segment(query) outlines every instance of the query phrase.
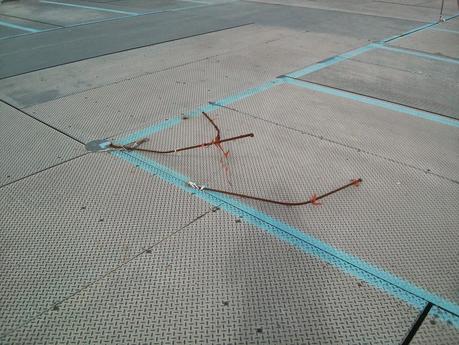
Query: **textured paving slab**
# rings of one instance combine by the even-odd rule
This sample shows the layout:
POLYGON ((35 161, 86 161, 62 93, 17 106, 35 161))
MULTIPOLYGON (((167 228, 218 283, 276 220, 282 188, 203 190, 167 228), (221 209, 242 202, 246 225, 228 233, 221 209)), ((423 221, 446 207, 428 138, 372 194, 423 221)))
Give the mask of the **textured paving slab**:
MULTIPOLYGON (((364 0, 348 0, 344 1, 338 0, 323 0, 319 1, 311 0, 250 0, 257 2, 304 7, 335 10, 354 13, 378 16, 396 18, 424 21, 433 21, 438 19, 440 14, 441 2, 427 2, 422 0, 404 1, 386 1, 364 0)), ((446 4, 444 8, 444 14, 449 15, 455 14, 457 7, 456 0, 446 0, 446 4)))
POLYGON ((160 16, 154 15, 131 17, 120 20, 110 21, 63 29, 50 32, 24 36, 13 41, 0 41, 0 50, 4 53, 0 54, 0 77, 7 77, 40 69, 116 52, 215 31, 248 23, 245 19, 235 18, 215 17, 215 13, 208 11, 191 14, 187 12, 164 13, 160 16), (34 53, 34 59, 29 58, 28 54, 32 49, 34 53), (113 32, 118 32, 114 36, 113 32))
MULTIPOLYGON (((30 29, 39 30, 37 31, 59 28, 59 26, 49 24, 38 21, 34 21, 11 16, 3 15, 0 14, 0 21, 1 21, 15 25, 17 25, 30 29)), ((18 30, 21 34, 27 33, 31 33, 24 30, 18 30)), ((0 28, 5 28, 2 26, 0 26, 0 28)))
POLYGON ((459 18, 455 18, 453 19, 446 21, 448 22, 440 23, 438 26, 438 28, 442 29, 455 30, 459 30, 459 18))
POLYGON ((0 187, 4 185, 15 181, 26 176, 36 173, 53 165, 61 163, 85 153, 83 145, 68 137, 13 108, 0 101, 0 146, 3 148, 0 152, 0 187))
POLYGON ((97 7, 107 8, 108 9, 119 10, 132 11, 140 13, 156 11, 174 10, 193 7, 206 5, 211 3, 211 1, 196 2, 192 1, 168 0, 157 0, 153 1, 149 0, 125 0, 102 2, 90 2, 82 0, 72 0, 68 1, 65 2, 75 3, 97 7))
MULTIPOLYGON (((130 133, 133 129, 144 127, 149 124, 184 113, 208 102, 235 93, 271 80, 276 76, 314 62, 321 59, 316 54, 326 57, 329 53, 329 45, 324 44, 324 49, 319 49, 315 54, 310 54, 308 49, 309 45, 305 44, 289 48, 289 43, 300 42, 300 35, 295 39, 287 39, 248 47, 231 53, 213 57, 172 69, 146 75, 74 95, 26 108, 28 112, 67 133, 86 141, 108 137, 121 133, 130 133)), ((316 36, 316 42, 321 39, 316 36)))
POLYGON ((240 2, 231 3, 167 13, 127 18, 49 32, 45 34, 28 35, 11 41, 0 41, 0 51, 4 52, 0 57, 0 77, 7 77, 40 69, 125 50, 210 32, 253 22, 268 26, 286 27, 298 30, 342 35, 360 39, 377 40, 417 27, 421 23, 412 21, 323 10, 240 2), (34 59, 30 58, 32 50, 34 59))
POLYGON ((433 30, 423 30, 412 35, 404 37, 392 42, 391 45, 403 48, 411 49, 438 55, 450 57, 455 59, 459 59, 459 34, 433 30))
POLYGON ((331 33, 358 38, 365 38, 369 40, 378 40, 378 38, 390 37, 394 34, 398 34, 421 25, 419 21, 408 20, 370 15, 364 15, 339 11, 274 5, 272 6, 264 4, 266 10, 253 17, 255 22, 266 25, 273 25, 282 26, 315 32, 331 33))
POLYGON ((17 2, 13 1, 11 2, 2 3, 0 10, 0 14, 11 16, 15 16, 24 19, 28 19, 34 21, 40 21, 52 25, 63 26, 110 18, 120 16, 120 14, 111 13, 81 8, 53 5, 55 4, 48 4, 37 1, 23 1, 17 2))
POLYGON ((459 83, 459 64, 428 59, 416 56, 380 49, 376 49, 357 56, 353 58, 313 73, 305 75, 300 79, 393 102, 459 119, 459 83))
POLYGON ((373 344, 398 344, 418 313, 410 307, 351 277, 273 238, 261 231, 220 212, 209 214, 189 226, 175 236, 162 243, 86 290, 62 303, 57 311, 50 311, 3 339, 5 344, 22 344, 32 340, 36 344, 58 344, 72 342, 81 342, 121 344, 130 343, 192 344, 360 344, 363 338, 373 344))
MULTIPOLYGON (((377 290, 235 218, 229 216, 129 164, 104 153, 87 155, 57 166, 40 156, 55 157, 51 143, 38 153, 26 145, 48 138, 48 132, 36 132, 30 118, 19 112, 26 121, 6 118, 6 153, 28 168, 43 159, 43 172, 0 188, 1 262, 0 333, 9 332, 0 342, 6 344, 118 343, 205 344, 399 344, 420 311, 377 290), (34 138, 23 145, 20 141, 23 135, 34 138)), ((224 175, 220 152, 215 147, 166 157, 149 156, 188 175, 200 183, 256 195, 288 200, 308 199, 312 192, 323 193, 361 175, 365 182, 359 189, 350 188, 325 200, 323 207, 285 208, 255 202, 253 206, 314 236, 452 301, 458 302, 457 238, 458 164, 457 130, 403 115, 282 85, 234 105, 239 110, 223 110, 212 113, 225 136, 253 131, 256 137, 223 146, 230 149, 229 172, 224 175)), ((215 100, 356 47, 420 26, 418 22, 383 17, 386 10, 375 16, 298 7, 239 3, 153 16, 143 16, 45 33, 0 41, 0 74, 12 75, 55 64, 107 54, 111 55, 4 79, 0 83, 0 98, 33 112, 41 119, 84 141, 124 133, 188 111, 211 100, 215 100), (257 25, 114 54, 162 39, 176 39, 236 22, 257 22, 257 25)), ((155 136, 147 146, 169 148, 213 139, 215 132, 204 119, 189 119, 175 128, 155 136)), ((457 331, 434 317, 426 321, 415 340, 422 343, 457 344, 457 331)), ((60 1, 137 11, 147 6, 183 6, 183 1, 60 1)), ((383 4, 396 16, 415 19, 427 12, 394 10, 399 4, 383 4)), ((429 67, 432 79, 443 77, 437 64, 429 67)), ((448 86, 448 77, 436 89, 448 86)), ((396 1, 408 5, 419 0, 396 1)))
MULTIPOLYGON (((13 36, 24 33, 24 31, 7 27, 3 26, 0 25, 0 38, 4 38, 6 37, 13 36)), ((0 19, 1 21, 1 16, 0 19)))
POLYGON ((362 151, 400 165, 410 167, 419 171, 437 175, 453 182, 459 182, 458 129, 411 116, 322 93, 304 89, 289 85, 281 85, 230 106, 237 111, 241 111, 270 123, 314 137, 330 141, 356 151, 362 151))
MULTIPOLYGON (((449 13, 452 15, 456 14, 458 10, 458 7, 457 0, 445 0, 443 4, 444 8, 444 12, 442 13, 449 13)), ((417 6, 423 6, 437 9, 441 9, 441 7, 443 0, 432 0, 426 1, 422 0, 418 1, 416 0, 417 6)))
MULTIPOLYGON (((26 107, 90 89, 125 80, 173 68, 219 55, 240 52, 245 50, 252 55, 260 51, 260 47, 264 47, 265 54, 279 54, 283 52, 287 55, 293 54, 287 61, 285 68, 280 68, 274 72, 281 74, 288 72, 289 68, 311 64, 324 58, 344 52, 365 44, 366 40, 357 39, 340 35, 302 32, 283 28, 272 28, 254 25, 250 25, 162 44, 96 58, 0 80, 0 97, 19 107, 26 107), (293 58, 297 59, 296 64, 292 64, 293 58)), ((257 56, 257 64, 264 65, 263 60, 257 56)))
POLYGON ((0 299, 2 307, 0 314, 1 334, 14 329, 82 289, 139 254, 142 250, 163 240, 209 210, 209 206, 187 194, 179 191, 158 179, 120 160, 105 154, 91 154, 14 184, 0 189, 0 207, 2 235, 1 243, 2 261, 0 272, 2 277, 0 299))
POLYGON ((417 345, 428 345, 432 344, 441 345, 456 345, 459 341, 459 330, 453 326, 439 321, 432 312, 429 315, 425 320, 418 331, 410 344, 417 345))
POLYGON ((38 31, 50 29, 57 28, 57 26, 51 25, 44 23, 38 22, 34 22, 29 20, 25 20, 20 18, 2 15, 0 13, 0 40, 9 39, 15 36, 20 35, 29 34, 34 31, 38 31))
MULTIPOLYGON (((254 131, 256 137, 225 145, 230 150, 229 173, 225 174, 221 161, 221 152, 214 148, 196 150, 168 156, 150 154, 152 158, 202 184, 215 188, 280 200, 307 201, 313 193, 322 194, 348 183, 350 179, 360 177, 365 181, 360 189, 350 188, 325 200, 322 207, 286 207, 258 202, 249 202, 256 208, 332 245, 367 261, 430 291, 458 302, 457 288, 459 280, 459 271, 456 267, 458 234, 455 228, 459 220, 456 210, 459 188, 458 184, 388 160, 381 157, 308 135, 229 110, 222 109, 216 119, 224 138, 254 131)), ((146 146, 158 149, 172 149, 211 140, 215 134, 208 122, 202 117, 183 121, 180 125, 156 134, 146 146)), ((287 116, 294 111, 294 105, 287 103, 278 116, 287 116)), ((250 108, 240 104, 237 108, 248 113, 250 108)), ((253 102, 261 107, 260 99, 250 98, 253 102)), ((343 126, 337 121, 335 132, 343 126)), ((304 120, 308 122, 308 113, 304 111, 304 120)), ((410 143, 410 136, 405 142, 410 143)), ((355 131, 354 136, 360 135, 355 131)))

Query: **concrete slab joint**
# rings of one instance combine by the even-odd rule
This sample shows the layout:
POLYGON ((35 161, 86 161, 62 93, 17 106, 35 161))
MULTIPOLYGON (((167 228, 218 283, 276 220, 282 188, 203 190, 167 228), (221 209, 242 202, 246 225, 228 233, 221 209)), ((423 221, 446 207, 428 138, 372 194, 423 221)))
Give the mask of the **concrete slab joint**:
POLYGON ((459 43, 459 15, 448 1, 338 1, 258 0, 254 1, 42 0, 20 5, 0 0, 0 142, 0 183, 1 287, 0 344, 128 343, 183 344, 384 344, 459 344, 459 271, 457 267, 459 172, 458 140, 459 128, 459 43))

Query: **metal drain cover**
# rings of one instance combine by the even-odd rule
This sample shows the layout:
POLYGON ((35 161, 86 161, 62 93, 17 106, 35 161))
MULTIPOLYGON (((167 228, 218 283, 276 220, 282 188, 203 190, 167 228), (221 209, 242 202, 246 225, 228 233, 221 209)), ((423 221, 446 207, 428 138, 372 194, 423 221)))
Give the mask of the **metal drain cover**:
POLYGON ((86 150, 92 152, 105 151, 109 149, 109 145, 112 143, 106 139, 99 139, 101 140, 96 140, 89 142, 85 145, 86 150))

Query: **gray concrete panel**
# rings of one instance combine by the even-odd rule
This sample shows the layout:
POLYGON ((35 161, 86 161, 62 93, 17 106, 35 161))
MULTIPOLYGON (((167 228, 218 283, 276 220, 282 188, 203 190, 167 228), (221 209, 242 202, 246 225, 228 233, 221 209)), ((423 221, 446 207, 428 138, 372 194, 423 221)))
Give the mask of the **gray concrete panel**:
POLYGON ((442 322, 435 316, 435 308, 433 308, 429 315, 425 320, 417 332, 415 336, 410 344, 415 345, 429 345, 433 344, 440 345, 455 345, 459 343, 459 330, 452 325, 442 322))
POLYGON ((422 57, 380 49, 376 49, 321 70, 304 76, 300 79, 381 99, 459 119, 459 64, 434 60, 422 57))
POLYGON ((3 26, 0 25, 0 38, 3 38, 17 35, 25 33, 24 32, 24 31, 16 29, 3 26))
POLYGON ((9 16, 13 16, 34 21, 40 21, 52 25, 63 26, 77 24, 91 21, 117 17, 121 16, 119 14, 111 13, 81 8, 70 7, 44 3, 37 1, 14 1, 3 3, 0 8, 0 13, 9 16))
POLYGON ((438 28, 443 29, 454 30, 459 31, 459 18, 455 18, 453 19, 446 21, 448 22, 440 23, 438 26, 438 28))
POLYGON ((55 165, 76 157, 85 153, 84 146, 76 141, 26 115, 2 102, 0 102, 0 148, 0 187, 32 174, 34 174, 53 165, 55 165))
POLYGON ((361 39, 376 40, 420 26, 418 22, 382 17, 360 15, 349 13, 283 6, 235 2, 216 6, 209 6, 183 11, 164 13, 160 16, 153 15, 125 18, 121 20, 109 21, 73 28, 63 29, 45 33, 25 36, 12 41, 0 41, 0 51, 4 52, 0 57, 0 77, 7 77, 40 69, 111 53, 205 33, 253 22, 268 26, 278 26, 307 31, 342 35, 361 39), (33 60, 28 56, 33 51, 33 60))
POLYGON ((419 51, 453 58, 459 60, 459 34, 457 33, 446 32, 434 30, 423 30, 407 37, 403 37, 390 43, 390 45, 403 48, 415 50, 419 51))
POLYGON ((264 4, 265 11, 261 11, 254 18, 256 23, 267 25, 276 25, 281 26, 314 32, 331 33, 358 38, 365 38, 369 40, 377 40, 403 32, 421 25, 420 21, 405 20, 374 15, 365 15, 347 12, 309 8, 305 8, 288 6, 270 5, 264 4))
MULTIPOLYGON (((113 1, 100 3, 95 6, 100 6, 106 8, 113 9, 117 9, 121 10, 142 12, 161 11, 175 9, 186 8, 190 8, 198 6, 203 6, 211 3, 211 1, 191 1, 169 0, 157 0, 153 1, 149 0, 121 0, 117 1, 113 1)), ((83 4, 89 2, 85 1, 79 1, 83 4)), ((70 0, 70 2, 75 3, 75 0, 70 0)))
POLYGON ((246 112, 253 116, 268 122, 312 136, 329 140, 357 151, 363 151, 401 165, 409 166, 422 172, 431 173, 458 182, 459 178, 459 146, 458 129, 374 106, 288 85, 282 85, 239 103, 230 106, 236 110, 246 112))
POLYGON ((54 66, 121 51, 216 31, 248 23, 248 21, 234 16, 228 17, 223 13, 221 17, 215 17, 215 13, 207 11, 199 12, 190 16, 189 11, 165 13, 160 16, 152 15, 125 18, 121 20, 108 21, 87 25, 24 36, 11 41, 0 41, 0 78, 12 76, 54 66), (33 59, 29 56, 33 50, 33 59))
MULTIPOLYGON (((422 0, 394 1, 358 0, 323 0, 319 1, 311 0, 250 0, 259 3, 264 3, 284 5, 332 10, 369 15, 422 21, 431 21, 438 20, 440 12, 441 0, 437 1, 427 1, 422 0)), ((444 8, 444 14, 449 15, 453 15, 458 11, 457 7, 456 0, 446 0, 444 8)))
MULTIPOLYGON (((223 145, 230 150, 229 171, 223 169, 221 152, 215 147, 168 155, 148 154, 151 158, 183 174, 196 182, 210 187, 279 200, 296 201, 308 200, 313 193, 322 194, 348 183, 350 179, 361 177, 364 181, 360 188, 353 187, 325 199, 322 206, 289 207, 244 200, 258 209, 336 247, 363 259, 432 292, 454 301, 458 302, 457 289, 459 281, 459 271, 456 266, 458 233, 456 229, 458 221, 457 202, 459 195, 459 184, 363 151, 289 129, 233 111, 223 109, 213 115, 222 130, 222 138, 253 132, 256 137, 223 145)), ((156 134, 145 146, 159 149, 176 148, 211 140, 216 133, 204 117, 184 121, 179 125, 156 134)), ((241 111, 251 112, 246 102, 253 102, 252 109, 261 103, 259 98, 254 97, 237 106, 241 111)), ((294 111, 295 104, 283 103, 283 108, 278 108, 279 116, 287 116, 294 111)), ((340 131, 342 126, 335 118, 335 131, 340 131)), ((308 122, 308 111, 303 111, 304 121, 308 122)), ((410 144, 410 137, 406 137, 406 143, 410 144)), ((358 135, 357 129, 353 135, 358 135)))
POLYGON ((240 54, 252 55, 259 65, 275 64, 280 66, 274 70, 270 69, 272 79, 279 74, 317 62, 330 56, 344 52, 365 44, 367 41, 339 35, 301 32, 283 28, 249 25, 236 28, 138 49, 87 60, 0 80, 0 97, 21 108, 45 102, 68 95, 145 75, 168 70, 205 59, 210 57, 240 54), (280 59, 275 62, 272 57, 267 61, 263 61, 264 55, 274 55, 280 59))
MULTIPOLYGON (((251 46, 224 55, 207 58, 169 70, 149 74, 110 85, 34 106, 25 109, 30 113, 44 121, 85 142, 112 136, 121 133, 128 133, 138 128, 184 113, 208 102, 246 89, 271 80, 276 76, 290 70, 294 70, 321 59, 316 54, 323 56, 328 54, 329 45, 325 44, 313 54, 308 53, 308 44, 289 47, 289 43, 298 42, 308 35, 300 35, 295 39, 289 39, 251 46)), ((325 41, 326 35, 315 36, 314 42, 318 42, 322 37, 325 41)))
POLYGON ((145 249, 165 239, 199 216, 210 210, 210 206, 127 163, 110 156, 106 153, 88 155, 69 162, 27 179, 0 189, 0 207, 2 236, 0 242, 2 256, 0 268, 1 283, 0 296, 1 311, 0 315, 1 335, 13 330, 50 309, 56 304, 72 296, 116 268, 125 264, 145 249))
POLYGON ((7 39, 19 35, 29 34, 34 30, 40 31, 54 28, 58 27, 55 26, 39 22, 32 21, 14 17, 2 15, 0 13, 0 40, 7 39))
MULTIPOLYGON (((0 104, 0 299, 0 344, 312 344, 399 344, 418 316, 424 300, 434 301, 449 310, 457 309, 459 280, 458 259, 459 135, 453 119, 437 115, 422 119, 422 111, 409 115, 358 102, 355 93, 352 100, 299 88, 303 81, 273 86, 274 78, 322 61, 336 61, 334 56, 407 31, 438 19, 440 0, 323 0, 247 1, 217 0, 55 0, 72 6, 44 4, 36 0, 4 1, 0 6, 0 20, 32 28, 54 30, 11 37, 9 29, 0 32, 0 104), (253 132, 256 137, 222 145, 230 153, 226 160, 217 146, 168 155, 144 155, 205 185, 251 195, 289 201, 304 200, 346 184, 352 178, 363 177, 362 186, 348 188, 321 200, 322 206, 287 207, 182 190, 188 179, 170 175, 127 154, 87 153, 81 143, 109 136, 122 137, 140 129, 161 124, 161 128, 144 147, 169 149, 213 140, 216 130, 203 117, 193 118, 188 112, 221 98, 229 106, 209 112, 221 129, 223 138, 253 132), (168 129, 161 121, 174 116, 178 126, 168 129), (47 21, 73 27, 64 29, 49 25, 47 21), (234 97, 241 92, 248 98, 234 97)), ((373 93, 376 98, 398 95, 400 101, 437 112, 456 113, 457 70, 449 65, 396 53, 370 53, 323 70, 321 77, 373 93), (332 74, 334 67, 345 69, 332 74)), ((455 55, 457 18, 390 43, 417 43, 403 51, 450 61, 455 55)), ((457 318, 434 306, 412 342, 416 344, 458 344, 457 318)), ((456 0, 446 0, 445 15, 455 13, 456 0)))
POLYGON ((133 344, 357 344, 398 344, 417 313, 414 309, 312 257, 302 253, 259 230, 220 212, 210 213, 167 240, 77 295, 63 302, 56 311, 50 311, 4 338, 4 344, 21 344, 32 339, 35 344, 90 343, 133 344))
MULTIPOLYGON (((26 28, 38 30, 45 30, 59 28, 59 26, 49 24, 39 21, 35 21, 13 16, 3 15, 0 14, 0 21, 3 21, 14 25, 18 25, 26 28)), ((25 30, 20 30, 20 33, 29 33, 30 35, 30 30, 29 32, 25 30)), ((0 26, 1 29, 3 27, 1 26, 0 26)))

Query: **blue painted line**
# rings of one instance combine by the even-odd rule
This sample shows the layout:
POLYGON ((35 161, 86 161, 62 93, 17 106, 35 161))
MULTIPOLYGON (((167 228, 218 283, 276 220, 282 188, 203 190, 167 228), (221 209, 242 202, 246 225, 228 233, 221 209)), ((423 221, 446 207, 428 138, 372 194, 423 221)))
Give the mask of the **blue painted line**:
POLYGON ((211 5, 212 3, 207 2, 203 1, 193 0, 185 0, 188 2, 196 3, 200 4, 211 5))
POLYGON ((131 18, 135 16, 131 15, 121 15, 123 16, 119 16, 107 18, 96 20, 92 20, 78 23, 69 25, 65 25, 67 26, 60 28, 55 29, 57 30, 66 28, 70 28, 82 26, 91 24, 95 24, 104 22, 120 20, 120 19, 131 18))
POLYGON ((429 23, 413 29, 398 35, 392 36, 381 41, 383 43, 385 43, 396 40, 400 38, 404 37, 419 31, 429 28, 438 24, 438 21, 434 21, 436 22, 429 23))
POLYGON ((445 18, 445 21, 448 21, 455 18, 459 17, 459 12, 454 15, 452 15, 450 16, 445 18))
POLYGON ((214 192, 200 191, 190 188, 187 184, 189 178, 138 153, 117 151, 110 154, 137 166, 147 172, 155 175, 186 192, 191 193, 214 206, 218 205, 227 212, 238 217, 242 217, 247 222, 294 246, 304 252, 314 256, 361 280, 365 281, 375 287, 411 305, 419 310, 423 309, 427 300, 449 312, 437 315, 443 320, 450 322, 459 329, 459 306, 441 297, 436 295, 360 259, 325 243, 303 232, 231 197, 214 192))
MULTIPOLYGON (((335 64, 349 59, 373 49, 378 48, 382 46, 386 43, 394 40, 411 34, 434 26, 438 24, 438 22, 432 22, 413 29, 401 34, 387 38, 381 41, 374 43, 368 45, 330 58, 309 66, 300 70, 289 73, 284 76, 294 78, 298 78, 303 76, 317 71, 335 64)), ((446 18, 446 21, 454 18, 459 16, 459 14, 446 18)))
POLYGON ((333 57, 322 61, 297 71, 286 74, 287 77, 296 78, 312 73, 335 64, 346 60, 376 48, 378 45, 373 44, 369 44, 369 45, 347 52, 333 57))
POLYGON ((401 53, 411 55, 425 59, 431 60, 435 60, 448 63, 459 64, 459 60, 457 59, 440 56, 423 52, 406 49, 397 47, 380 45, 377 49, 383 49, 387 50, 401 53))
POLYGON ((0 41, 3 40, 5 40, 13 38, 22 36, 32 34, 30 33, 20 33, 22 34, 17 34, 9 36, 4 37, 0 37, 0 41))
POLYGON ((64 6, 77 8, 95 10, 105 12, 115 13, 128 15, 132 16, 136 16, 140 14, 135 12, 130 12, 112 9, 108 9, 106 8, 89 6, 66 3, 57 2, 53 1, 41 0, 40 3, 50 4, 64 6))
MULTIPOLYGON (((408 31, 398 35, 392 36, 383 40, 377 43, 385 43, 396 40, 403 37, 414 33, 425 29, 433 27, 441 23, 439 21, 435 21, 421 26, 408 31)), ((445 20, 446 21, 453 19, 459 16, 459 12, 458 14, 447 17, 445 20)))
POLYGON ((340 97, 367 104, 383 108, 416 117, 435 122, 440 124, 459 128, 459 120, 442 116, 428 112, 393 103, 373 98, 336 89, 300 80, 285 77, 286 83, 314 91, 325 93, 331 95, 340 97))
MULTIPOLYGON (((204 105, 190 112, 183 114, 189 117, 197 117, 202 115, 202 112, 211 112, 220 108, 221 105, 225 106, 244 99, 251 96, 269 89, 285 82, 281 79, 276 79, 263 84, 243 91, 209 104, 204 105)), ((116 143, 121 145, 125 145, 158 132, 172 127, 178 124, 182 121, 182 117, 176 116, 133 133, 127 137, 117 140, 116 143)))
POLYGON ((283 84, 285 82, 281 79, 275 79, 265 83, 245 90, 241 92, 219 100, 214 102, 217 104, 226 106, 227 105, 237 102, 254 95, 268 90, 277 85, 283 84))
POLYGON ((459 31, 448 29, 441 28, 437 27, 431 27, 430 29, 435 31, 446 32, 450 33, 459 34, 459 31))
POLYGON ((11 28, 20 30, 29 32, 34 33, 42 31, 43 30, 40 30, 32 28, 19 25, 3 21, 0 21, 0 25, 3 26, 11 28))
MULTIPOLYGON (((65 28, 71 27, 75 27, 85 25, 98 23, 118 20, 126 18, 150 15, 160 14, 164 13, 181 11, 189 9, 194 9, 198 8, 205 7, 205 5, 199 6, 201 5, 192 5, 194 6, 180 7, 182 8, 169 9, 140 13, 133 15, 133 14, 116 17, 90 21, 78 23, 76 24, 65 26, 65 28)), ((63 28, 58 28, 61 29, 63 28)))
POLYGON ((35 32, 27 32, 19 34, 8 36, 0 38, 0 40, 5 40, 17 37, 29 35, 37 33, 42 33, 59 29, 61 29, 64 27, 59 27, 57 28, 45 29, 39 30, 35 32))
MULTIPOLYGON (((175 12, 190 9, 194 9, 204 7, 207 5, 194 5, 190 6, 172 9, 161 10, 142 13, 135 15, 126 15, 90 21, 69 25, 62 27, 55 28, 37 31, 40 32, 58 30, 86 25, 90 24, 94 24, 103 22, 112 21, 129 18, 136 16, 141 16, 159 14, 170 12, 175 12)), ((0 40, 10 39, 11 38, 26 35, 33 32, 21 34, 0 38, 0 40)))
POLYGON ((209 6, 209 4, 203 4, 201 5, 195 5, 182 7, 167 9, 155 11, 147 12, 140 14, 143 15, 158 14, 170 12, 175 12, 192 9, 196 9, 209 6))

